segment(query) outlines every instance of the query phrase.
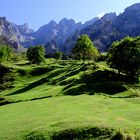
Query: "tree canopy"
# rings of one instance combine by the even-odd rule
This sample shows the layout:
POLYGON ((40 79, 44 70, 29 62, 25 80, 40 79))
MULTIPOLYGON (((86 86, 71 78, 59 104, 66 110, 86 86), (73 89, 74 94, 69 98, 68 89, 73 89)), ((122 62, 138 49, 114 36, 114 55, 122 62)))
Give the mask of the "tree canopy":
POLYGON ((13 56, 14 52, 12 48, 10 46, 3 44, 0 43, 0 61, 3 62, 1 61, 6 61, 10 60, 13 56))
POLYGON ((128 76, 130 81, 133 82, 138 82, 138 75, 140 67, 140 37, 133 38, 131 37, 127 37, 119 41, 114 42, 108 52, 108 57, 107 62, 111 68, 119 69, 118 70, 118 71, 124 73, 128 76))
POLYGON ((35 47, 30 47, 27 51, 27 59, 31 62, 29 63, 35 64, 39 64, 43 61, 44 61, 45 50, 43 46, 33 46, 35 47))
POLYGON ((72 51, 73 54, 75 59, 79 60, 83 59, 81 60, 93 60, 91 59, 96 60, 100 55, 100 54, 96 47, 94 46, 91 40, 88 35, 81 35, 83 36, 79 37, 72 51))

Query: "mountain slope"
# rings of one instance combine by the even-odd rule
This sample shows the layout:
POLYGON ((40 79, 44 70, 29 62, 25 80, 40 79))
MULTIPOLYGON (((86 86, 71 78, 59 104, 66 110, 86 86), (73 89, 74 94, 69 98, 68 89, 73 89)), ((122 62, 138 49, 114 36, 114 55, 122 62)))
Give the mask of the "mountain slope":
POLYGON ((74 34, 76 30, 79 30, 95 22, 99 18, 95 18, 90 21, 89 21, 84 24, 80 23, 82 22, 77 23, 72 19, 63 18, 59 23, 57 23, 54 21, 53 20, 49 22, 49 23, 42 26, 35 32, 31 29, 29 27, 27 23, 26 23, 22 25, 17 25, 8 21, 7 21, 6 17, 0 17, 0 34, 1 36, 5 36, 9 41, 14 42, 12 41, 17 42, 18 45, 21 45, 27 48, 34 45, 45 45, 46 43, 46 46, 45 46, 47 50, 50 49, 48 50, 50 51, 46 51, 50 53, 57 50, 62 50, 63 52, 63 46, 67 39, 74 34), (54 42, 56 42, 57 46, 55 45, 54 47, 54 42), (57 48, 58 49, 53 49, 53 48, 57 48))
POLYGON ((27 23, 26 23, 22 25, 17 25, 13 23, 8 22, 6 18, 1 16, 0 21, 0 35, 5 36, 9 41, 14 42, 27 48, 31 46, 38 45, 45 45, 47 55, 55 52, 56 51, 61 51, 67 54, 71 54, 71 51, 78 37, 83 34, 87 34, 92 40, 96 47, 102 52, 107 51, 113 42, 117 40, 121 39, 126 36, 139 36, 140 34, 140 3, 137 3, 125 9, 125 11, 121 14, 117 16, 116 15, 115 13, 110 13, 106 14, 101 18, 100 19, 97 17, 83 24, 80 22, 78 23, 72 19, 68 19, 64 18, 58 23, 52 20, 47 24, 42 26, 35 32, 31 29, 29 27, 27 23))
POLYGON ((26 50, 22 47, 20 46, 24 43, 32 40, 32 37, 29 37, 25 34, 30 33, 34 31, 28 27, 28 24, 21 25, 17 25, 13 23, 8 22, 6 18, 7 17, 0 17, 0 32, 1 40, 5 41, 4 42, 12 47, 13 47, 14 51, 19 52, 24 51, 26 50))
POLYGON ((33 36, 36 38, 35 43, 36 44, 45 44, 46 52, 48 54, 54 53, 54 52, 59 50, 63 52, 64 52, 64 45, 67 39, 71 36, 76 32, 89 25, 94 23, 94 22, 98 20, 98 18, 95 18, 90 21, 83 24, 81 22, 75 23, 77 22, 72 19, 63 18, 58 24, 54 21, 52 21, 48 24, 41 27, 40 28, 37 32, 35 32, 33 36), (58 45, 55 45, 56 44, 58 45))
POLYGON ((121 14, 117 16, 116 15, 115 13, 111 13, 104 15, 101 19, 97 21, 93 24, 81 30, 77 33, 76 33, 67 40, 65 44, 65 52, 66 54, 70 54, 71 50, 73 47, 75 43, 75 42, 79 36, 80 35, 84 34, 88 34, 97 48, 101 51, 103 52, 108 50, 112 43, 117 40, 121 39, 127 36, 134 36, 132 37, 139 36, 140 34, 140 3, 136 4, 135 4, 125 9, 125 11, 121 14))

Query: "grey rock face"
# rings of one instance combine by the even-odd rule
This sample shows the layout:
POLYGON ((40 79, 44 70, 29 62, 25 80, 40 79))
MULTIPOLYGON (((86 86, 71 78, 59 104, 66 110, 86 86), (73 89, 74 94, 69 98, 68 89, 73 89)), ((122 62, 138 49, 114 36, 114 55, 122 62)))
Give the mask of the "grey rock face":
POLYGON ((99 50, 103 52, 108 50, 113 42, 117 40, 119 40, 127 36, 133 36, 131 37, 139 36, 140 34, 140 3, 136 4, 135 4, 125 9, 125 11, 121 14, 117 16, 116 15, 115 13, 110 13, 105 15, 100 19, 93 24, 85 28, 81 29, 77 35, 77 33, 76 33, 66 41, 65 46, 65 51, 68 55, 69 54, 75 43, 78 37, 78 34, 80 35, 85 34, 89 35, 95 45, 99 50))
POLYGON ((8 22, 6 18, 7 17, 0 17, 0 36, 4 36, 6 37, 8 42, 9 42, 10 45, 14 47, 15 50, 16 48, 17 53, 18 52, 20 47, 21 49, 20 48, 21 52, 22 50, 26 50, 21 48, 21 46, 22 44, 28 41, 30 41, 34 38, 32 38, 25 34, 30 33, 34 31, 31 29, 30 30, 27 24, 21 25, 20 26, 13 23, 8 22), (13 46, 17 46, 15 47, 13 46))

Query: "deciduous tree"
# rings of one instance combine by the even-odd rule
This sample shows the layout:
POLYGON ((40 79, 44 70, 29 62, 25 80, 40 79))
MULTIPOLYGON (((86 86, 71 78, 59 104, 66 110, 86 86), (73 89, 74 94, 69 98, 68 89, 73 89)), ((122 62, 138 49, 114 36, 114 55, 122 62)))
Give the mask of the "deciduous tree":
POLYGON ((127 37, 121 40, 122 41, 117 41, 113 43, 111 48, 109 49, 108 53, 107 57, 108 56, 107 62, 111 68, 119 69, 118 70, 118 72, 121 72, 126 74, 129 78, 128 78, 130 82, 139 82, 138 77, 138 75, 140 67, 140 37, 133 38, 129 37, 127 37))
POLYGON ((91 40, 88 35, 82 35, 77 41, 72 51, 75 59, 80 60, 97 60, 97 59, 100 55, 99 51, 97 49, 93 44, 91 40))
POLYGON ((27 59, 31 62, 29 63, 36 64, 40 64, 43 60, 44 62, 44 59, 45 51, 43 46, 33 46, 35 47, 30 47, 27 51, 27 59))

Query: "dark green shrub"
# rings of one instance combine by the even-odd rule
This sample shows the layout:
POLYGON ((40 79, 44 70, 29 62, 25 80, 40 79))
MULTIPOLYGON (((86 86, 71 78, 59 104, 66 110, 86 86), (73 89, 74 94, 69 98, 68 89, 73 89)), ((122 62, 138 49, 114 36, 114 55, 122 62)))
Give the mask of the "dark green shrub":
POLYGON ((83 127, 85 128, 71 128, 62 130, 55 132, 57 131, 51 132, 46 132, 43 130, 36 130, 30 133, 25 136, 25 140, 84 140, 95 139, 93 138, 102 140, 109 139, 111 137, 112 137, 114 130, 109 128, 87 127, 83 127))
POLYGON ((0 44, 0 62, 12 60, 10 59, 12 58, 14 54, 13 49, 9 46, 4 44, 0 44))
POLYGON ((59 52, 55 52, 54 54, 54 58, 57 59, 62 59, 62 57, 63 53, 58 51, 59 52))
POLYGON ((120 132, 118 132, 110 139, 113 140, 126 140, 126 138, 125 134, 119 131, 120 132))
POLYGON ((25 136, 25 140, 48 140, 45 138, 45 134, 41 131, 35 130, 37 131, 34 131, 30 133, 25 136))
POLYGON ((105 53, 101 54, 99 58, 97 60, 98 62, 103 61, 105 61, 107 59, 107 55, 108 54, 105 53))
POLYGON ((94 138, 98 139, 103 140, 107 138, 110 138, 112 136, 113 130, 113 129, 102 128, 94 127, 87 127, 83 128, 79 128, 71 129, 67 129, 57 132, 53 133, 52 138, 52 140, 74 140, 72 139, 81 140, 86 140, 94 138))

